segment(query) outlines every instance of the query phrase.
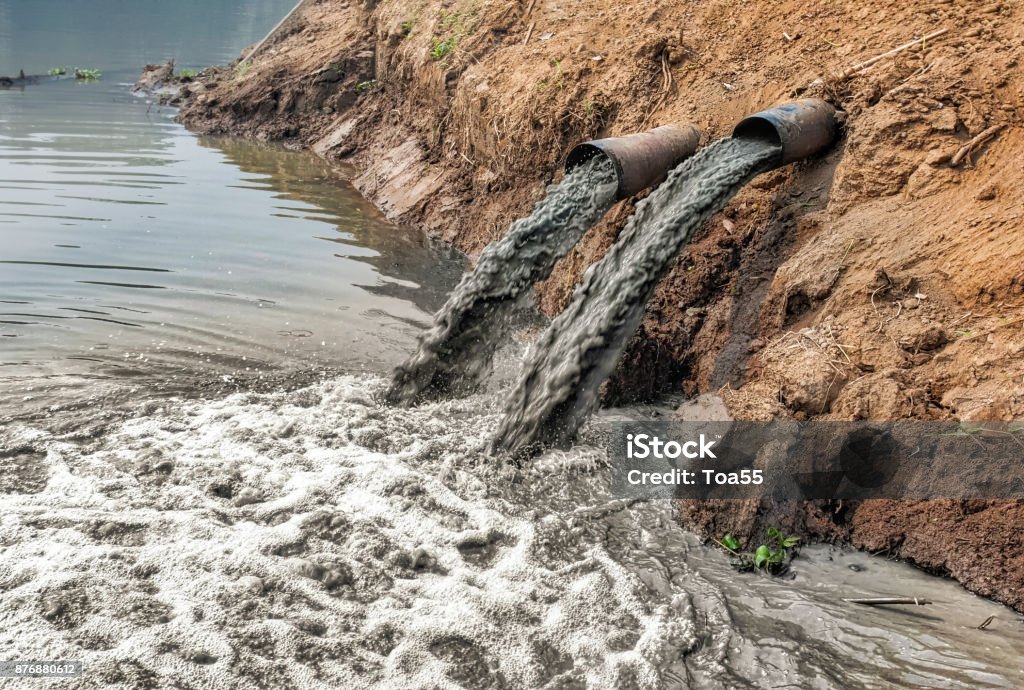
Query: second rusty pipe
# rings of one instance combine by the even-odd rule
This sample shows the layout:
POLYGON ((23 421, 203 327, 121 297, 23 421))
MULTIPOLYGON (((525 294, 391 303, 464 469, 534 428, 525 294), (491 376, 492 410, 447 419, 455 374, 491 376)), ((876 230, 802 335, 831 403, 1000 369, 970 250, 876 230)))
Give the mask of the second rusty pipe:
POLYGON ((617 198, 622 199, 632 196, 661 181, 669 171, 695 152, 700 142, 700 132, 693 124, 661 126, 646 132, 589 141, 580 144, 571 150, 566 159, 565 168, 566 172, 597 156, 604 156, 612 162, 618 180, 617 198))
POLYGON ((803 99, 788 102, 754 114, 741 120, 733 132, 733 137, 767 141, 781 146, 780 165, 811 156, 830 146, 837 137, 839 128, 836 108, 821 99, 803 99))

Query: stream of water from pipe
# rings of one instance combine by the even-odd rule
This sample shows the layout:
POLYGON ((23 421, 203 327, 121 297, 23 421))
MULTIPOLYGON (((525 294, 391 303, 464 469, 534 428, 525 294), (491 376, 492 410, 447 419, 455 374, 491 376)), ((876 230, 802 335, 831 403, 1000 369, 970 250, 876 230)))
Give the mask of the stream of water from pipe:
POLYGON ((506 413, 493 442, 494 449, 520 455, 549 445, 567 446, 599 402, 599 386, 608 378, 637 327, 656 284, 696 228, 722 208, 747 181, 777 164, 780 148, 760 140, 726 138, 713 143, 676 167, 665 182, 641 203, 606 256, 588 269, 569 306, 557 316, 532 348, 521 377, 506 407, 506 413))
POLYGON ((494 353, 507 339, 511 312, 532 290, 534 284, 547 278, 558 260, 572 248, 588 228, 601 218, 615 200, 616 176, 611 162, 604 155, 591 159, 567 173, 561 182, 550 187, 529 216, 514 222, 505 236, 489 245, 482 254, 474 270, 466 274, 434 319, 433 327, 423 336, 415 353, 397 368, 393 383, 385 398, 391 403, 408 404, 424 398, 471 392, 489 370, 494 353))

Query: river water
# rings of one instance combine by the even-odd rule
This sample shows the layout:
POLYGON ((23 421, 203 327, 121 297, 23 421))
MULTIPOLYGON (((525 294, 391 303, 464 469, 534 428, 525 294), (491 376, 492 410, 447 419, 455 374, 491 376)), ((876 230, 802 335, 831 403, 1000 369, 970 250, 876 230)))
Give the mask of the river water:
POLYGON ((236 380, 298 371, 387 369, 407 354, 420 327, 440 305, 463 269, 459 256, 413 232, 391 226, 334 171, 315 157, 256 143, 194 137, 173 121, 174 110, 157 107, 127 92, 143 64, 174 57, 183 68, 226 62, 264 34, 291 4, 290 0, 206 2, 23 2, 0 0, 0 74, 44 74, 52 67, 101 69, 104 78, 96 82, 57 81, 0 93, 0 383, 17 414, 63 404, 130 377, 150 389, 187 390, 197 377, 229 387, 236 380))
POLYGON ((0 660, 82 660, 86 671, 63 688, 301 688, 1024 687, 1024 623, 1017 614, 907 566, 821 546, 804 549, 787 579, 737 575, 722 554, 679 529, 670 503, 626 504, 610 496, 600 439, 608 419, 663 414, 659 408, 609 411, 584 428, 579 446, 545 454, 519 468, 493 462, 482 452, 499 423, 502 397, 488 393, 401 410, 378 406, 391 366, 407 355, 463 268, 458 256, 384 221, 331 170, 312 157, 249 143, 193 138, 163 112, 126 93, 140 65, 174 55, 186 66, 229 60, 287 11, 288 2, 0 2, 0 72, 39 72, 62 64, 103 70, 99 83, 55 82, 0 94, 0 296, 3 303, 0 398, 0 660), (936 603, 922 608, 867 609, 843 602, 847 596, 922 596, 936 603))

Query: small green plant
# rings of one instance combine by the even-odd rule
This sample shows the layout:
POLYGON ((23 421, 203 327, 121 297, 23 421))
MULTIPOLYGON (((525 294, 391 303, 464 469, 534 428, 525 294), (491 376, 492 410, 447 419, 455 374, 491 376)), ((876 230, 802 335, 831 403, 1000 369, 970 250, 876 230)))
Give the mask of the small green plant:
POLYGON ((595 102, 587 98, 584 103, 584 109, 586 114, 590 115, 595 113, 600 114, 604 112, 605 108, 603 104, 595 102))
POLYGON ((441 9, 441 23, 444 28, 449 29, 456 26, 461 26, 463 19, 460 13, 458 11, 449 13, 447 10, 441 9))
POLYGON ((101 79, 102 74, 99 70, 93 69, 87 69, 75 68, 75 78, 78 80, 89 81, 101 79))
POLYGON ((740 544, 736 537, 730 534, 727 534, 720 540, 720 544, 729 551, 735 553, 739 552, 740 544))
POLYGON ((197 75, 197 71, 193 69, 181 69, 178 75, 182 78, 193 78, 197 75))
POLYGON ((401 27, 403 34, 406 35, 410 34, 412 30, 414 25, 414 20, 408 19, 402 22, 401 27))
POLYGON ((355 87, 357 91, 366 91, 371 89, 378 85, 378 81, 375 79, 371 79, 373 80, 364 81, 357 83, 355 87))
POLYGON ((553 59, 548 63, 554 70, 553 74, 538 81, 535 87, 537 91, 544 91, 550 87, 560 90, 565 89, 564 77, 561 68, 561 60, 553 59))
POLYGON ((58 67, 56 68, 52 68, 48 70, 48 74, 52 76, 61 76, 67 74, 67 69, 63 67, 58 67))
POLYGON ((725 549, 733 558, 732 566, 742 572, 759 571, 774 575, 780 575, 788 570, 788 565, 797 551, 800 538, 793 536, 787 536, 779 529, 775 527, 769 527, 766 531, 766 541, 755 548, 753 552, 742 552, 739 540, 731 534, 726 534, 717 543, 725 549))
POLYGON ((609 107, 603 103, 587 97, 581 102, 582 112, 574 112, 574 116, 583 123, 587 127, 593 127, 603 125, 609 113, 609 107))
POLYGON ((235 77, 241 79, 247 74, 251 67, 251 62, 243 61, 238 63, 235 69, 235 77))
POLYGON ((434 37, 430 55, 433 60, 438 61, 443 59, 449 55, 454 49, 456 45, 456 37, 450 37, 443 41, 436 37, 434 37))

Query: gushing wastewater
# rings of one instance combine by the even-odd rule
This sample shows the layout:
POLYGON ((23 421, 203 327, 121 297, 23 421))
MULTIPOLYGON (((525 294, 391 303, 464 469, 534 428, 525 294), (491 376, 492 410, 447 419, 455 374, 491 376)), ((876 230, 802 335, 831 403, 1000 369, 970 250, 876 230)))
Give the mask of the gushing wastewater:
POLYGON ((778 164, 781 147, 758 139, 726 138, 711 144, 675 168, 664 183, 640 204, 608 254, 588 269, 569 306, 558 316, 533 346, 520 381, 513 392, 493 442, 494 449, 519 454, 550 445, 567 446, 582 424, 598 405, 599 387, 609 376, 639 324, 645 305, 662 275, 696 228, 718 211, 748 180, 778 164))
POLYGON ((483 252, 475 269, 466 275, 434 318, 433 326, 423 337, 416 352, 397 368, 393 383, 385 397, 388 402, 406 404, 443 395, 470 392, 489 369, 494 353, 506 340, 510 313, 536 283, 548 277, 557 261, 575 245, 586 230, 604 215, 615 199, 616 177, 612 162, 600 155, 570 170, 561 182, 550 187, 530 215, 513 223, 505 236, 489 245, 483 252))
POLYGON ((871 687, 879 678, 902 687, 1022 687, 1024 675, 1018 664, 1024 626, 1012 612, 908 566, 821 546, 804 549, 789 580, 736 575, 724 555, 701 545, 681 527, 671 502, 630 503, 612 496, 598 418, 569 452, 552 451, 519 468, 491 460, 483 450, 500 417, 496 399, 483 394, 399 410, 374 403, 388 383, 378 376, 349 375, 290 392, 245 393, 210 401, 137 399, 136 414, 89 440, 52 433, 46 419, 9 426, 0 445, 0 650, 5 658, 63 657, 82 661, 87 672, 66 687, 369 688, 602 688, 871 687), (854 609, 844 596, 923 596, 936 602, 926 613, 854 609), (996 632, 979 632, 974 626, 993 614, 996 632))

